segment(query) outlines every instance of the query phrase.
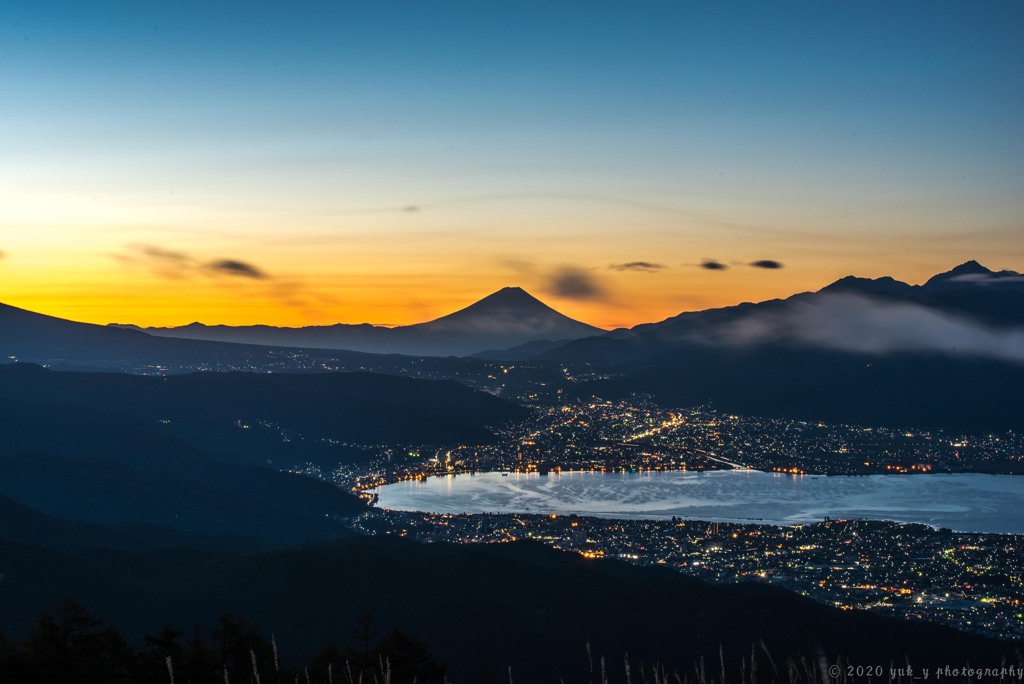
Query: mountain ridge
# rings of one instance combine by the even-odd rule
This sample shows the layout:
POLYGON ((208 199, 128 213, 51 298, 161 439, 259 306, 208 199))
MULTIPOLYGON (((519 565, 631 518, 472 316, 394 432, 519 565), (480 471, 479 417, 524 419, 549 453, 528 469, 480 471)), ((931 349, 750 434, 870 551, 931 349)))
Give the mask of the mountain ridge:
POLYGON ((764 320, 791 314, 794 308, 842 302, 838 294, 864 298, 865 302, 913 305, 915 312, 963 319, 964 323, 1008 331, 1024 325, 1024 276, 1012 270, 992 271, 970 260, 915 286, 887 276, 873 279, 845 276, 815 292, 803 292, 781 299, 682 313, 664 320, 608 332, 566 317, 518 287, 506 287, 460 310, 431 321, 394 328, 377 327, 363 323, 299 328, 208 326, 197 322, 175 329, 141 330, 135 325, 105 326, 73 322, 0 304, 0 357, 47 363, 123 368, 162 362, 169 358, 189 360, 192 369, 216 361, 221 368, 246 367, 248 354, 267 356, 276 348, 287 347, 316 351, 328 349, 357 361, 364 354, 400 354, 416 356, 475 356, 495 360, 605 361, 628 362, 656 356, 698 340, 727 342, 736 323, 755 316, 764 320))
POLYGON ((934 311, 942 315, 962 317, 971 323, 1001 327, 1024 326, 1024 275, 1008 270, 993 272, 972 259, 932 278, 920 285, 912 285, 888 276, 869 278, 847 275, 814 292, 800 292, 785 298, 681 313, 658 322, 642 324, 596 338, 571 341, 539 355, 540 359, 563 361, 582 360, 636 360, 661 354, 696 342, 728 337, 729 327, 755 316, 769 318, 800 307, 841 302, 837 295, 851 295, 872 303, 900 303, 934 311))
POLYGON ((468 356, 489 350, 510 348, 545 339, 568 340, 603 334, 604 330, 565 316, 519 287, 505 287, 457 311, 426 322, 394 327, 375 326, 367 323, 287 327, 263 325, 234 326, 191 323, 185 326, 144 328, 131 324, 110 324, 160 337, 316 349, 338 349, 356 352, 421 356, 468 356))
POLYGON ((992 272, 976 262, 967 262, 920 285, 910 285, 891 278, 842 278, 818 291, 800 293, 787 298, 687 313, 615 335, 576 341, 538 355, 538 359, 570 363, 611 363, 618 376, 575 387, 576 394, 615 398, 643 392, 670 406, 708 403, 739 414, 870 425, 935 427, 984 431, 1024 428, 1024 395, 1011 389, 1024 381, 1024 277, 1013 271, 992 272))

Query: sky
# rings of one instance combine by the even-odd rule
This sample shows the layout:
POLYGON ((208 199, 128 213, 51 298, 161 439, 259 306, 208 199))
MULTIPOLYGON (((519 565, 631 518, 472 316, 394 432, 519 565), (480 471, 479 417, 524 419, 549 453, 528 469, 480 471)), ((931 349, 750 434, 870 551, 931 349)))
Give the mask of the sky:
POLYGON ((162 325, 204 323, 300 325, 367 322, 394 326, 424 321, 459 309, 504 286, 518 285, 568 315, 602 327, 633 325, 695 310, 812 291, 849 274, 918 282, 972 258, 994 269, 1024 270, 1024 5, 1016 0, 865 2, 570 2, 563 0, 220 0, 161 2, 37 2, 6 6, 0 22, 0 302, 74 320, 162 325))

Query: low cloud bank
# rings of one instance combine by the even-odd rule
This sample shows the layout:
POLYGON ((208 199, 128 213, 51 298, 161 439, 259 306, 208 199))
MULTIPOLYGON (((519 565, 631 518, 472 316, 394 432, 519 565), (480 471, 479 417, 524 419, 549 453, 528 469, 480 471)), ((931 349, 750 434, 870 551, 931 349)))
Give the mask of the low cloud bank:
POLYGON ((723 326, 715 337, 715 342, 737 345, 748 345, 783 342, 836 350, 880 355, 898 352, 932 352, 964 356, 972 356, 1024 363, 1024 328, 997 329, 966 318, 915 304, 891 302, 850 294, 819 295, 810 300, 790 302, 786 309, 768 314, 755 314, 723 326))

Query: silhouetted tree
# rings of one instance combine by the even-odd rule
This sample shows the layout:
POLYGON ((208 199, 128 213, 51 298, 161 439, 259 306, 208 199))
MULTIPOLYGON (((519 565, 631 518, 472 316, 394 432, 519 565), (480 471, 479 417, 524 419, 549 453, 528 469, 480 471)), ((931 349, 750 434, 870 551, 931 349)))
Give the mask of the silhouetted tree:
MULTIPOLYGON (((308 666, 308 671, 311 679, 316 682, 328 682, 330 673, 338 677, 346 677, 346 657, 341 647, 334 643, 327 643, 311 660, 308 666)), ((334 680, 339 682, 347 680, 338 678, 334 680)))
POLYGON ((218 624, 213 633, 213 640, 220 659, 220 666, 227 669, 232 683, 255 682, 253 667, 253 654, 255 654, 256 665, 261 675, 261 682, 273 682, 270 674, 274 672, 272 651, 263 634, 250 622, 225 614, 218 620, 218 624))
POLYGON ((15 649, 8 641, 4 635, 0 632, 0 674, 13 671, 14 661, 16 653, 15 649))
POLYGON ((63 684, 91 684, 129 682, 134 661, 134 654, 120 633, 115 628, 104 625, 103 620, 70 598, 66 598, 51 612, 44 612, 37 620, 23 647, 23 669, 31 681, 51 681, 63 684))
POLYGON ((501 684, 502 680, 501 679, 492 666, 488 665, 475 674, 468 680, 468 684, 501 684))
POLYGON ((379 643, 376 649, 379 657, 390 665, 391 681, 397 684, 415 681, 419 684, 442 684, 445 679, 445 666, 429 653, 425 645, 395 626, 379 643))
POLYGON ((377 633, 374 629, 374 613, 363 607, 356 616, 356 623, 349 635, 349 640, 343 652, 344 657, 349 661, 353 671, 357 673, 362 671, 373 670, 377 665, 374 655, 374 643, 376 639, 377 633))
POLYGON ((223 682, 223 668, 219 666, 217 657, 210 645, 204 641, 202 628, 194 625, 191 636, 183 645, 183 662, 180 669, 176 663, 174 671, 182 673, 178 680, 199 684, 205 681, 223 682))
POLYGON ((169 657, 176 676, 176 680, 186 681, 181 672, 184 662, 183 653, 183 646, 181 642, 182 632, 166 625, 158 634, 147 634, 144 638, 144 647, 137 655, 137 680, 142 684, 165 684, 170 678, 167 662, 169 657))
POLYGON ((390 672, 390 681, 396 684, 406 684, 414 681, 418 684, 440 684, 444 681, 445 667, 429 652, 424 644, 398 628, 393 629, 380 639, 374 625, 374 614, 366 609, 358 613, 354 626, 343 644, 327 643, 311 661, 309 668, 310 677, 314 681, 328 681, 329 666, 333 668, 333 680, 338 683, 361 682, 368 684, 385 681, 385 673, 390 672))

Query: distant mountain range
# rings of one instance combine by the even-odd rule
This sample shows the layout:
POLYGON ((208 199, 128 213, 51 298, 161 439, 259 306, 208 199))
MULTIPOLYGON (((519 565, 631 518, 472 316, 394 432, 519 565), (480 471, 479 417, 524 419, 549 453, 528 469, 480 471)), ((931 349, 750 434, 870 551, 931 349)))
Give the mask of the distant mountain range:
POLYGON ((666 320, 608 332, 566 317, 517 287, 506 287, 463 309, 430 322, 393 328, 342 324, 293 328, 262 325, 236 326, 193 324, 172 328, 141 328, 128 324, 93 325, 73 322, 0 304, 0 358, 33 361, 69 359, 188 359, 211 362, 236 356, 247 348, 262 355, 266 346, 332 350, 352 354, 397 354, 419 356, 474 356, 480 359, 631 362, 697 344, 748 347, 767 344, 881 353, 892 351, 929 351, 1012 360, 1024 357, 1013 337, 1024 324, 1024 275, 1013 271, 994 272, 971 260, 916 287, 889 277, 870 279, 847 276, 816 292, 800 293, 789 298, 679 314, 666 320))
POLYGON ((223 361, 229 366, 244 361, 247 354, 266 355, 266 349, 211 342, 161 338, 138 331, 71 321, 0 304, 0 361, 12 362, 17 361, 122 370, 136 370, 148 365, 158 365, 172 362, 188 364, 194 367, 215 367, 223 361))
POLYGON ((1024 275, 1011 271, 994 272, 971 260, 916 287, 890 278, 844 278, 814 293, 801 293, 791 298, 683 314, 660 322, 567 343, 537 357, 562 363, 601 362, 616 367, 617 377, 574 387, 575 393, 611 396, 647 393, 672 406, 708 403, 738 413, 877 425, 944 427, 968 430, 1024 429, 1024 366, 1024 275))
POLYGON ((397 354, 421 356, 466 356, 490 350, 501 350, 541 340, 570 340, 602 334, 606 331, 564 316, 518 287, 506 287, 459 311, 425 323, 389 328, 366 324, 356 325, 342 324, 293 328, 262 325, 246 326, 208 325, 197 323, 171 328, 141 328, 131 325, 117 325, 161 337, 317 349, 337 349, 382 354, 397 354))
POLYGON ((1024 325, 1024 275, 1011 271, 994 272, 971 260, 935 277, 916 287, 889 277, 874 279, 847 276, 814 293, 801 293, 785 299, 684 313, 660 322, 644 324, 598 337, 568 342, 543 353, 538 357, 561 361, 586 360, 632 361, 695 345, 746 347, 782 344, 795 347, 840 349, 881 353, 892 351, 931 351, 999 358, 1024 358, 1024 348, 1017 348, 1009 338, 1004 346, 984 338, 987 333, 1001 334, 1024 325))
MULTIPOLYGON (((0 358, 34 361, 60 367, 142 370, 175 358, 186 368, 285 368, 291 357, 281 346, 345 347, 391 353, 467 355, 475 358, 428 357, 431 375, 475 382, 487 378, 486 360, 532 361, 531 367, 590 364, 605 380, 571 383, 564 391, 581 396, 617 396, 645 392, 670 405, 712 404, 734 412, 865 424, 939 426, 972 430, 1024 429, 1024 393, 1014 391, 1015 383, 1024 382, 1024 276, 1014 271, 992 271, 971 260, 916 286, 889 278, 843 278, 820 290, 769 301, 684 313, 660 322, 606 332, 560 315, 519 288, 506 288, 460 311, 428 323, 392 329, 346 325, 306 328, 200 326, 146 332, 72 322, 0 305, 0 358), (204 335, 221 341, 183 338, 204 335)), ((423 372, 405 356, 312 349, 299 356, 330 354, 331 367, 362 368, 405 374, 423 372)))

